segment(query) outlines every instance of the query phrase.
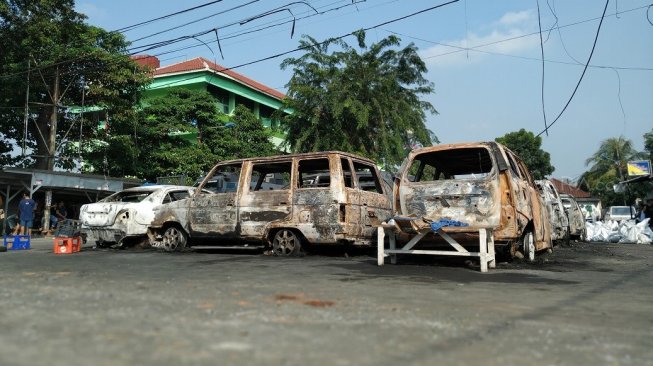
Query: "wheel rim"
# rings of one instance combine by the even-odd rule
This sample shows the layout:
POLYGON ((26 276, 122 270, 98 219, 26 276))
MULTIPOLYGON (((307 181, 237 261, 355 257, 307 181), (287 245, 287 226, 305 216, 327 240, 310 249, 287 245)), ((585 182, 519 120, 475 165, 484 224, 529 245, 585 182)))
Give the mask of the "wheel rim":
POLYGON ((168 228, 164 234, 163 241, 163 245, 166 251, 172 251, 176 250, 179 246, 181 242, 182 238, 182 233, 177 229, 173 227, 168 228))
POLYGON ((275 255, 282 256, 288 256, 292 254, 296 251, 298 244, 298 239, 292 231, 285 229, 283 229, 276 234, 273 243, 273 251, 275 255))

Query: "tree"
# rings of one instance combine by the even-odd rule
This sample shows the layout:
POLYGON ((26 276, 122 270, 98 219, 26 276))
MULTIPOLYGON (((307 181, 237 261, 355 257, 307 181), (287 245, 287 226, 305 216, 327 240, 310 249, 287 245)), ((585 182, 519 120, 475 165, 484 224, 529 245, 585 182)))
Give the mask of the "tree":
POLYGON ((643 185, 639 186, 628 187, 624 193, 615 193, 613 187, 618 183, 627 179, 627 161, 639 159, 644 157, 643 153, 637 151, 633 148, 632 141, 626 139, 622 136, 615 138, 609 138, 601 142, 599 149, 589 158, 586 160, 586 164, 591 168, 581 176, 580 187, 590 192, 593 196, 601 198, 604 206, 631 204, 634 202, 635 198, 645 196, 647 188, 643 185))
POLYGON ((653 128, 650 132, 646 133, 643 135, 644 139, 644 143, 645 149, 648 153, 648 158, 649 160, 653 160, 653 128))
POLYGON ((302 38, 300 45, 307 52, 300 57, 285 59, 280 66, 284 69, 291 67, 294 73, 288 85, 288 93, 281 110, 292 110, 292 115, 276 114, 287 134, 286 141, 290 149, 295 152, 304 152, 326 150, 340 150, 362 154, 378 162, 397 165, 405 157, 406 147, 416 143, 426 146, 432 145, 431 133, 425 126, 426 112, 437 113, 430 103, 420 100, 420 96, 433 93, 433 85, 422 75, 428 70, 416 51, 417 47, 411 44, 402 49, 395 49, 401 43, 399 38, 390 36, 368 47, 365 41, 365 33, 361 31, 355 33, 361 53, 341 40, 332 39, 322 43, 308 36, 302 38), (331 52, 330 47, 335 45, 339 50, 331 52))
MULTIPOLYGON (((0 110, 0 117, 3 121, 0 131, 4 139, 19 142, 25 141, 31 156, 19 164, 50 170, 55 164, 67 168, 74 167, 73 161, 61 156, 61 150, 71 138, 65 139, 68 130, 73 130, 72 125, 81 123, 80 115, 68 113, 71 106, 92 105, 104 108, 114 118, 129 110, 138 99, 140 89, 148 78, 146 72, 130 60, 126 52, 127 43, 121 33, 111 32, 86 24, 84 15, 74 11, 74 0, 0 0, 0 98, 0 102, 4 108, 0 110), (29 122, 27 126, 27 136, 24 136, 24 106, 29 101, 29 122), (53 146, 54 139, 48 138, 51 130, 55 131, 59 144, 53 146)), ((95 138, 97 134, 97 126, 88 121, 82 129, 83 139, 95 138)), ((18 164, 21 157, 12 158, 6 148, 1 152, 5 163, 18 164)), ((75 139, 79 138, 79 133, 74 133, 75 139)))
POLYGON ((133 176, 153 181, 162 176, 185 175, 192 181, 208 171, 219 160, 269 155, 275 152, 274 146, 269 140, 269 133, 258 119, 244 106, 238 106, 233 116, 228 116, 219 112, 214 98, 207 92, 179 88, 170 90, 166 95, 145 100, 145 106, 134 111, 131 115, 113 120, 110 135, 106 140, 106 145, 93 156, 90 166, 108 170, 111 175, 133 176))
POLYGON ((514 132, 510 132, 494 140, 506 146, 518 155, 524 162, 535 179, 544 179, 556 169, 551 165, 550 158, 550 154, 541 148, 542 138, 524 129, 514 132))
POLYGON ((279 152, 275 146, 270 140, 271 136, 270 131, 264 127, 260 120, 256 118, 252 112, 243 105, 238 105, 235 110, 233 115, 229 119, 220 129, 210 129, 202 134, 207 136, 207 144, 213 153, 221 160, 225 160, 279 154, 279 152))

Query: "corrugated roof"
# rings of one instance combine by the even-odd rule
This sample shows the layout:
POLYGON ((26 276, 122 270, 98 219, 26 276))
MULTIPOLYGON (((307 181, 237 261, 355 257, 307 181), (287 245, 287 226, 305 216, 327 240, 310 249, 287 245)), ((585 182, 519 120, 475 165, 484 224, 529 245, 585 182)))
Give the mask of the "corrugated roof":
POLYGON ((566 183, 554 178, 549 179, 553 184, 558 192, 558 193, 563 194, 568 194, 576 198, 590 198, 591 194, 579 188, 566 183))
POLYGON ((170 74, 174 74, 201 71, 202 70, 209 70, 223 74, 233 79, 254 89, 278 99, 281 99, 285 98, 285 94, 249 78, 232 70, 226 68, 202 57, 198 57, 193 59, 165 66, 160 67, 155 70, 154 78, 170 74))

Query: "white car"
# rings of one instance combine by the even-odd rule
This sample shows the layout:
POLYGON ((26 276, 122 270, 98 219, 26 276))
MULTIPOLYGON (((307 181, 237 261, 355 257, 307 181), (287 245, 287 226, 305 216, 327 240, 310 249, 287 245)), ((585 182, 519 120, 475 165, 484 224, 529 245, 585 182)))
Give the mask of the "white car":
POLYGON ((630 220, 635 218, 636 211, 633 206, 610 206, 607 211, 604 218, 605 221, 611 221, 609 220, 618 221, 630 220))
POLYGON ((147 239, 147 229, 153 219, 156 212, 161 205, 190 197, 195 190, 193 187, 169 185, 149 185, 124 190, 111 195, 96 203, 82 205, 80 212, 81 230, 87 241, 95 242, 99 246, 110 246, 116 244, 122 245, 130 243, 136 243, 147 239))

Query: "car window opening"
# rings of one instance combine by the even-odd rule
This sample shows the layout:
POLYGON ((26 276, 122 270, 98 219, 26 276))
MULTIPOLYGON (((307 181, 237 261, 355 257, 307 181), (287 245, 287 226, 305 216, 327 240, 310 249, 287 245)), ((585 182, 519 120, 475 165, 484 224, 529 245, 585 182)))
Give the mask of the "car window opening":
POLYGON ((419 182, 456 179, 461 180, 483 179, 491 173, 493 166, 493 162, 488 150, 484 148, 466 148, 462 149, 456 149, 437 151, 422 154, 415 157, 409 169, 409 175, 413 177, 410 181, 419 182))

